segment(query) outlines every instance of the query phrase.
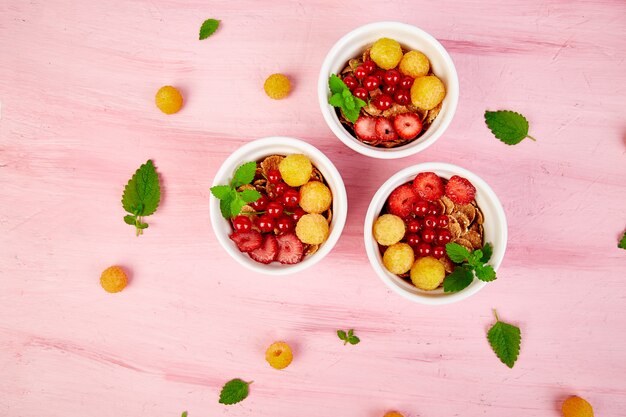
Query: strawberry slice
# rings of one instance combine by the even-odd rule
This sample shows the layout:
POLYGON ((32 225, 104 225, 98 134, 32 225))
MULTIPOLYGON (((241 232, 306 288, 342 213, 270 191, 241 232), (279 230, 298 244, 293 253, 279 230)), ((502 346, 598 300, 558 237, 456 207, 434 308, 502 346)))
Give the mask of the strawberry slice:
POLYGON ((396 188, 390 195, 388 199, 388 209, 389 213, 396 215, 404 219, 410 215, 413 209, 414 204, 418 201, 418 197, 411 185, 405 184, 396 188))
POLYGON ((420 197, 428 201, 435 201, 444 195, 444 186, 440 177, 433 172, 423 172, 416 176, 413 182, 413 189, 420 197))
POLYGON ((446 185, 445 190, 445 194, 454 202, 461 205, 470 203, 475 199, 476 190, 474 186, 466 179, 462 177, 454 175, 456 176, 452 176, 446 185))
POLYGON ((260 247, 262 243, 262 236, 258 231, 254 230, 248 231, 236 231, 229 236, 232 241, 237 245, 238 249, 242 252, 249 252, 254 250, 260 247))
POLYGON ((276 237, 278 244, 278 252, 276 260, 282 264, 295 264, 300 262, 303 257, 303 244, 294 233, 286 233, 276 237))
POLYGON ((375 127, 375 131, 377 136, 379 140, 384 141, 392 141, 397 139, 398 137, 393 125, 389 119, 385 117, 379 117, 376 121, 375 127))
POLYGON ((249 256, 254 260, 260 263, 268 264, 275 260, 278 250, 278 245, 276 237, 272 234, 266 234, 260 247, 250 252, 249 251, 249 256))
POLYGON ((396 115, 393 123, 395 130, 400 137, 407 140, 415 138, 422 130, 422 122, 416 113, 403 113, 396 115))
POLYGON ((354 125, 354 130, 358 138, 364 141, 373 141, 377 140, 376 132, 375 128, 376 122, 376 118, 369 116, 360 116, 357 120, 354 125))

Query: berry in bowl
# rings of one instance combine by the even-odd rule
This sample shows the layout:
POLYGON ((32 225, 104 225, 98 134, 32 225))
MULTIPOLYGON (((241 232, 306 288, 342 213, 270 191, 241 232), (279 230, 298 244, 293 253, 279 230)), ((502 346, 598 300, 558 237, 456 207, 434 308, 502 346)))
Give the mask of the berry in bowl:
POLYGON ((360 27, 344 36, 329 52, 323 65, 318 83, 318 94, 322 112, 327 123, 340 140, 352 149, 365 155, 380 158, 399 158, 414 154, 431 145, 446 129, 454 114, 458 100, 458 79, 453 62, 441 44, 429 34, 413 26, 394 22, 381 22, 360 27))
POLYGON ((211 192, 211 223, 218 239, 227 252, 243 265, 260 272, 277 275, 296 272, 314 264, 326 255, 336 243, 344 226, 347 212, 347 199, 344 184, 338 172, 330 160, 316 148, 302 141, 293 138, 273 137, 254 141, 240 148, 227 159, 217 173, 211 192))
POLYGON ((496 272, 503 258, 507 241, 507 225, 504 211, 495 193, 480 177, 455 165, 440 163, 426 163, 404 169, 390 178, 375 195, 367 212, 364 229, 366 250, 371 264, 381 279, 392 289, 410 300, 426 304, 445 304, 461 300, 479 291, 489 282, 496 279, 496 272))

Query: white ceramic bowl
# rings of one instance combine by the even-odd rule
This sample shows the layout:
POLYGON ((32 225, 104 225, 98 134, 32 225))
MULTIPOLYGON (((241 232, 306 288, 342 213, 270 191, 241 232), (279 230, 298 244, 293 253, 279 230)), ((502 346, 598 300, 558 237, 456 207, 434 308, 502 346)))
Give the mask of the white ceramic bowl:
POLYGON ((372 231, 374 222, 381 212, 388 197, 395 188, 414 179, 419 172, 433 172, 443 178, 448 179, 454 175, 463 177, 470 181, 476 189, 476 201, 484 215, 484 241, 493 244, 493 254, 489 262, 496 271, 502 262, 506 248, 508 231, 505 213, 499 200, 494 192, 485 181, 475 174, 463 168, 451 164, 435 162, 430 162, 412 166, 402 170, 395 174, 381 186, 372 199, 367 212, 364 225, 364 238, 366 251, 371 264, 377 274, 384 283, 397 293, 409 300, 424 304, 436 305, 453 303, 464 299, 476 293, 484 287, 486 283, 476 279, 466 288, 456 293, 444 293, 442 289, 430 291, 423 291, 408 283, 398 276, 387 271, 382 262, 382 257, 372 231))
POLYGON ((240 252, 234 242, 230 241, 229 236, 233 231, 230 222, 222 217, 219 206, 219 200, 212 196, 210 198, 210 218, 212 227, 219 242, 222 246, 236 261, 253 271, 273 275, 284 275, 299 272, 315 264, 327 255, 336 244, 342 232, 347 216, 347 195, 342 178, 333 164, 323 153, 313 146, 301 140, 288 137, 268 137, 250 142, 244 145, 231 154, 224 162, 216 174, 212 185, 228 184, 237 167, 244 163, 251 161, 257 161, 267 156, 279 154, 284 155, 297 153, 306 155, 323 175, 333 195, 332 209, 333 213, 328 240, 322 244, 317 252, 305 258, 302 262, 291 265, 283 265, 276 262, 267 265, 259 263, 253 260, 245 253, 240 252))
POLYGON ((414 26, 396 22, 378 22, 359 27, 342 37, 329 51, 322 65, 318 82, 318 97, 322 113, 326 122, 335 135, 346 145, 355 151, 367 156, 384 159, 401 158, 415 154, 425 149, 434 143, 445 131, 449 125, 455 113, 459 97, 459 85, 457 73, 453 61, 445 49, 433 36, 414 26), (363 143, 347 131, 342 125, 333 107, 328 104, 330 93, 328 85, 328 78, 333 74, 338 74, 344 67, 348 60, 361 55, 365 49, 384 36, 397 40, 405 49, 422 51, 429 59, 433 73, 442 80, 446 88, 446 96, 443 101, 442 108, 438 116, 422 136, 406 145, 394 148, 377 148, 363 143))

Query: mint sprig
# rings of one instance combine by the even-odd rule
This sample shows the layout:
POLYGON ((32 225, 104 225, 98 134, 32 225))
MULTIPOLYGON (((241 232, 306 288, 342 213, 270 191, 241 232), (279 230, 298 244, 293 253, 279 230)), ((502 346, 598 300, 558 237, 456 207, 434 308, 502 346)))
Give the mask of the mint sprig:
POLYGON ((497 322, 490 328, 487 334, 487 338, 494 352, 500 360, 510 368, 512 369, 519 355, 521 342, 521 332, 519 327, 500 321, 496 310, 494 308, 493 312, 497 322))
POLYGON ((256 201, 262 196, 257 190, 249 189, 237 191, 240 186, 249 184, 253 181, 256 173, 257 163, 253 161, 244 164, 237 168, 231 181, 228 185, 218 185, 214 186, 210 189, 212 194, 220 200, 220 210, 223 217, 228 220, 240 214, 242 207, 256 201))
POLYGON ((356 345, 360 342, 360 338, 359 338, 355 335, 354 334, 354 329, 349 329, 347 332, 343 330, 337 330, 337 334, 340 340, 343 340, 345 345, 349 343, 352 345, 356 345))
POLYGON ((329 79, 329 87, 332 94, 329 99, 329 103, 331 106, 340 108, 345 116, 350 122, 355 123, 359 116, 361 108, 367 105, 367 103, 358 97, 355 97, 338 75, 332 74, 329 79))
POLYGON ((158 207, 160 200, 160 185, 158 176, 152 160, 148 160, 145 164, 141 165, 125 186, 121 202, 124 209, 129 215, 124 216, 124 222, 136 228, 136 236, 143 234, 143 230, 148 228, 148 224, 143 221, 143 216, 148 216, 154 213, 158 207))
POLYGON ((217 29, 218 29, 220 22, 219 20, 213 19, 206 19, 201 26, 199 33, 199 40, 203 40, 214 34, 217 29))
POLYGON ((252 382, 247 382, 237 378, 229 381, 224 385, 220 393, 219 403, 227 405, 231 405, 242 401, 248 396, 249 392, 249 386, 252 382))
POLYGON ((499 111, 485 111, 484 117, 487 125, 496 138, 508 145, 514 145, 520 143, 525 137, 535 141, 537 140, 528 134, 529 128, 529 124, 526 118, 520 114, 516 112, 505 110, 499 111))
POLYGON ((453 242, 446 244, 446 251, 449 258, 456 264, 462 264, 455 267, 454 271, 445 278, 443 284, 444 292, 458 292, 470 285, 473 280, 474 276, 480 280, 487 282, 497 279, 495 271, 491 265, 487 264, 491 257, 494 249, 490 243, 486 243, 482 249, 478 249, 471 252, 463 246, 453 242))
POLYGON ((625 249, 626 249, 626 232, 624 232, 624 236, 623 236, 618 244, 618 248, 625 249))
POLYGON ((182 417, 187 417, 188 415, 187 411, 184 411, 181 416, 182 417))

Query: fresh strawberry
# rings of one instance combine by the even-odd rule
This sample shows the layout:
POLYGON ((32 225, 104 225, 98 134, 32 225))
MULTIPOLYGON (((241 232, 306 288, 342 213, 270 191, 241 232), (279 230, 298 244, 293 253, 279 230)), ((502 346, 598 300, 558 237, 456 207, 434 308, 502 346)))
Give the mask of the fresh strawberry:
POLYGON ((250 230, 248 231, 237 231, 233 233, 229 236, 232 241, 237 245, 238 249, 242 252, 249 252, 256 249, 260 247, 262 243, 262 236, 258 231, 254 230, 250 230))
POLYGON ((444 186, 440 177, 436 174, 432 172, 423 172, 416 176, 413 183, 413 189, 420 197, 428 201, 435 201, 444 195, 444 186))
POLYGON ((458 204, 468 204, 472 202, 475 198, 476 190, 474 186, 466 179, 455 175, 451 177, 447 184, 445 188, 445 194, 454 202, 458 204))
POLYGON ((405 184, 396 188, 390 195, 388 199, 388 211, 392 214, 396 215, 404 219, 410 215, 413 209, 414 204, 418 201, 418 197, 410 184, 405 184))
POLYGON ((369 116, 360 116, 354 125, 354 130, 358 138, 365 141, 373 141, 377 140, 376 132, 375 128, 376 122, 376 118, 369 116))
POLYGON ((398 136, 394 129, 393 125, 389 119, 385 117, 380 117, 376 119, 375 130, 377 136, 379 140, 384 141, 390 141, 397 140, 398 136))
POLYGON ((262 245, 258 248, 250 252, 249 251, 249 256, 254 260, 260 263, 268 264, 275 260, 278 250, 278 245, 276 237, 272 234, 266 234, 263 239, 262 245))
POLYGON ((276 260, 282 264, 295 264, 300 262, 303 257, 303 244, 294 233, 286 233, 276 237, 278 244, 278 252, 276 260))
POLYGON ((421 132, 422 128, 422 122, 416 113, 403 113, 395 116, 393 123, 395 130, 399 136, 403 139, 413 139, 421 132))

